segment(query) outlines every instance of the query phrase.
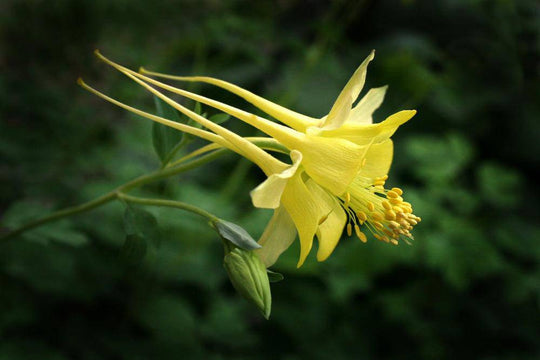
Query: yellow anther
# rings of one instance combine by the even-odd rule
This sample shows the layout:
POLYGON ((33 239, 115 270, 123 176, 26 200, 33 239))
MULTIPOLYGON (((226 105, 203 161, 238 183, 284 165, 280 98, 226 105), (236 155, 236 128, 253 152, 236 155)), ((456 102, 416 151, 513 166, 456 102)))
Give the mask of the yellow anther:
POLYGON ((384 218, 382 214, 380 213, 373 213, 371 217, 375 220, 377 221, 381 221, 385 219, 384 218))
POLYGON ((401 225, 404 225, 394 221, 389 221, 389 227, 395 229, 400 228, 401 225))
POLYGON ((389 198, 389 202, 394 205, 397 205, 402 204, 402 198, 400 197, 396 198, 389 198))
POLYGON ((356 214, 356 215, 361 222, 362 223, 366 221, 367 219, 367 218, 366 214, 362 211, 358 211, 356 214))
POLYGON ((387 195, 387 198, 398 198, 400 195, 396 192, 393 191, 393 190, 389 190, 391 191, 388 191, 386 195, 387 195))
POLYGON ((384 226, 378 221, 372 221, 373 226, 379 230, 385 229, 384 228, 384 226))
POLYGON ((371 211, 374 211, 375 208, 373 203, 372 202, 368 202, 367 204, 367 208, 371 211))
POLYGON ((400 225, 406 228, 410 226, 408 222, 404 219, 401 219, 399 222, 400 225))
POLYGON ((408 209, 412 210, 412 207, 410 205, 404 204, 402 202, 401 207, 405 209, 405 208, 408 209))
POLYGON ((391 210, 392 208, 391 204, 386 200, 383 200, 382 202, 382 206, 387 210, 391 210))
POLYGON ((381 180, 378 180, 374 182, 373 185, 376 186, 383 186, 385 185, 385 181, 381 180))
POLYGON ((383 232, 388 236, 392 237, 394 234, 393 232, 385 228, 384 230, 383 228, 383 232))
POLYGON ((398 245, 398 241, 396 239, 392 239, 390 240, 393 245, 398 245))
POLYGON ((408 219, 409 224, 413 225, 417 225, 417 221, 413 219, 408 219))
POLYGON ((355 225, 354 229, 357 236, 363 243, 365 243, 367 242, 367 238, 365 234, 361 231, 358 225, 355 225))
POLYGON ((397 214, 403 212, 403 209, 399 206, 396 205, 391 208, 397 213, 397 214))
POLYGON ((383 237, 377 234, 373 234, 373 236, 377 239, 382 241, 383 239, 383 237))
POLYGON ((396 213, 392 210, 386 210, 385 215, 385 219, 390 220, 395 220, 396 218, 396 213))
POLYGON ((350 236, 352 235, 352 227, 351 223, 348 223, 347 226, 347 235, 350 236))
POLYGON ((385 181, 388 179, 388 175, 384 175, 384 176, 376 178, 376 180, 380 180, 385 181))
POLYGON ((394 187, 390 190, 396 193, 401 196, 402 194, 403 196, 403 190, 399 188, 395 187, 394 187))
POLYGON ((409 202, 403 201, 403 205, 408 207, 412 208, 412 206, 409 202))

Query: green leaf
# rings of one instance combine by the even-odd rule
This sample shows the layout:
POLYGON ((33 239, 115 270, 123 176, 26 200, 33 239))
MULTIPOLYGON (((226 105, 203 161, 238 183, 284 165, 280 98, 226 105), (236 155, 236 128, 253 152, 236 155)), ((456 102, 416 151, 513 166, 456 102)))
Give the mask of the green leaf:
POLYGON ((280 273, 272 271, 268 269, 266 269, 269 280, 272 284, 274 282, 279 282, 283 280, 284 278, 284 276, 280 273))
POLYGON ((229 241, 235 245, 243 249, 248 250, 252 250, 261 248, 261 246, 251 237, 247 231, 238 225, 221 219, 213 224, 215 228, 222 238, 229 241))
MULTIPOLYGON (((174 148, 182 141, 183 133, 178 130, 162 124, 155 122, 153 123, 152 132, 153 146, 155 151, 163 165, 166 165, 167 160, 171 160, 169 155, 174 148)), ((154 96, 157 115, 172 121, 181 123, 181 117, 177 111, 158 97, 154 96)))
MULTIPOLYGON (((195 121, 190 118, 186 118, 186 124, 192 127, 198 128, 200 129, 204 127, 199 123, 195 121)), ((196 139, 196 137, 190 134, 185 133, 183 139, 184 145, 188 144, 196 139)), ((201 107, 200 103, 196 102, 193 111, 194 112, 199 115, 206 118, 206 113, 201 114, 201 107)))
POLYGON ((160 235, 156 218, 149 212, 143 209, 127 204, 124 216, 124 223, 126 235, 126 239, 121 251, 121 255, 131 262, 137 263, 143 260, 149 247, 159 247, 160 235))
POLYGON ((157 220, 153 214, 141 208, 128 204, 126 208, 124 219, 126 235, 132 234, 139 235, 149 240, 157 247, 159 246, 160 233, 158 227, 157 220))
POLYGON ((517 206, 520 202, 521 192, 523 188, 521 176, 514 170, 492 162, 481 164, 478 170, 478 180, 481 193, 489 204, 502 208, 508 209, 517 206))
POLYGON ((194 111, 197 114, 201 115, 201 104, 198 102, 196 102, 194 108, 193 112, 194 111))
POLYGON ((225 122, 230 119, 230 115, 223 113, 218 113, 220 114, 216 114, 210 117, 209 120, 217 124, 220 124, 225 122))
POLYGON ((146 240, 142 237, 138 235, 134 234, 128 234, 123 245, 120 253, 122 258, 131 263, 138 264, 142 262, 145 257, 147 250, 147 244, 146 240))
POLYGON ((47 237, 57 242, 76 247, 83 246, 88 243, 88 239, 86 235, 77 231, 72 230, 64 227, 59 223, 58 226, 50 227, 43 227, 44 232, 47 237))

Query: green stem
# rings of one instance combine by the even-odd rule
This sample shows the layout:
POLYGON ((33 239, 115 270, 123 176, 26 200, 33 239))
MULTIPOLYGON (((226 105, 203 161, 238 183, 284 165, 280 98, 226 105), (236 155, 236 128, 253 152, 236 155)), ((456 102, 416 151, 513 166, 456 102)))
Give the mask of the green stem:
POLYGON ((170 162, 174 157, 180 149, 181 149, 185 146, 187 142, 186 139, 186 134, 184 134, 180 142, 168 153, 163 161, 161 168, 162 169, 166 168, 170 162))
POLYGON ((117 193, 118 198, 129 202, 143 205, 156 206, 161 206, 177 208, 191 212, 206 218, 211 222, 215 222, 219 220, 219 218, 208 212, 193 205, 178 201, 160 199, 144 198, 137 197, 128 195, 121 193, 117 193))
POLYGON ((26 224, 0 237, 0 243, 15 237, 27 231, 47 223, 66 217, 82 213, 98 207, 118 198, 119 193, 128 191, 136 187, 155 181, 159 180, 190 170, 202 165, 215 159, 227 152, 227 149, 219 149, 214 151, 188 163, 171 168, 168 168, 145 175, 139 177, 120 186, 108 193, 88 202, 82 204, 57 211, 49 215, 26 224))

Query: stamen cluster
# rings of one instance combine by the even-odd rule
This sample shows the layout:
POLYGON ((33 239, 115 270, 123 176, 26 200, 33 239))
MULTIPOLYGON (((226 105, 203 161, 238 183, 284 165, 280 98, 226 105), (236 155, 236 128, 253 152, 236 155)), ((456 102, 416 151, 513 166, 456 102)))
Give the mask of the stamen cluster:
POLYGON ((400 188, 394 187, 389 190, 384 188, 388 175, 372 179, 366 178, 361 176, 357 177, 352 185, 341 199, 343 207, 348 215, 347 234, 351 237, 353 228, 357 237, 363 242, 367 242, 367 236, 360 230, 360 226, 365 225, 376 239, 397 245, 401 239, 408 244, 410 244, 409 240, 415 240, 410 230, 421 221, 421 218, 413 214, 412 204, 403 200, 403 192, 400 188))

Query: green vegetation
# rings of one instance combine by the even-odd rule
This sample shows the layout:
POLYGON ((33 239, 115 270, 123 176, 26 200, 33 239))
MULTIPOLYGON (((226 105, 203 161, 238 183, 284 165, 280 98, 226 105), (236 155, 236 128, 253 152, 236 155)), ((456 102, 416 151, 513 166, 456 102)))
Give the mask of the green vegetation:
MULTIPOLYGON (((57 210, 96 198, 145 173, 160 170, 177 139, 161 144, 159 156, 152 149, 157 130, 149 121, 127 113, 78 88, 76 80, 80 75, 104 92, 127 103, 155 112, 154 98, 138 86, 94 58, 94 48, 125 65, 181 75, 204 74, 226 79, 303 113, 317 116, 325 114, 348 78, 373 47, 378 53, 368 72, 367 87, 389 85, 386 101, 375 114, 376 122, 401 109, 418 109, 418 114, 395 134, 395 157, 388 184, 402 187, 423 221, 415 229, 413 246, 390 246, 370 238, 367 244, 345 236, 331 258, 318 264, 313 253, 297 271, 298 243, 274 266, 286 279, 272 284, 272 314, 268 321, 234 291, 224 268, 222 240, 201 216, 168 207, 144 207, 115 201, 84 214, 54 222, 0 244, 0 360, 51 359, 535 359, 539 356, 540 236, 537 183, 533 180, 540 148, 538 59, 540 54, 538 6, 534 0, 346 1, 319 2, 294 0, 273 2, 227 1, 70 1, 6 0, 0 7, 0 99, 0 220, 3 231, 57 210), (135 228, 129 219, 134 216, 144 218, 144 228, 135 228)), ((165 198, 195 205, 221 218, 242 225, 255 239, 260 236, 271 213, 252 209, 248 192, 265 178, 255 167, 231 153, 195 170, 146 185, 132 194, 144 198, 165 198)), ((254 111, 247 103, 213 86, 185 83, 185 88, 254 111)), ((246 136, 257 135, 251 128, 231 118, 225 125, 246 136)), ((194 149, 203 143, 190 138, 186 147, 194 149)), ((204 107, 200 111, 219 117, 213 109, 204 107)))

